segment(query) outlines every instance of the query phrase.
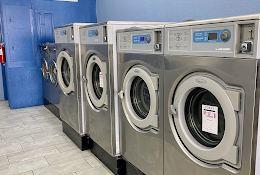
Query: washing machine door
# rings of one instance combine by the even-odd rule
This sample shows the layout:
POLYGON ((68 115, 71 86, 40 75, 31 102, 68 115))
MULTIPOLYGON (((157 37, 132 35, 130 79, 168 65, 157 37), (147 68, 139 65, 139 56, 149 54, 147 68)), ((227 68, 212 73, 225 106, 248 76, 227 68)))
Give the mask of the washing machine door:
POLYGON ((44 58, 42 62, 42 68, 41 69, 43 77, 47 83, 48 80, 48 72, 49 74, 48 69, 48 64, 45 58, 44 58))
POLYGON ((239 130, 238 111, 240 110, 241 98, 241 94, 239 88, 235 88, 228 86, 218 78, 212 75, 204 73, 196 73, 188 76, 181 81, 178 86, 175 93, 173 103, 169 108, 174 120, 174 123, 171 129, 176 130, 177 134, 175 134, 176 140, 180 139, 179 144, 190 153, 201 160, 218 163, 221 160, 225 160, 233 164, 237 164, 239 151, 240 148, 235 144, 238 136, 239 130))
POLYGON ((57 59, 57 72, 58 82, 61 89, 64 93, 64 94, 68 95, 72 92, 74 91, 74 87, 73 72, 73 57, 66 51, 61 51, 58 56, 57 59))
POLYGON ((52 60, 52 61, 49 67, 49 74, 51 83, 56 87, 58 85, 57 76, 57 65, 55 61, 56 60, 52 60))
POLYGON ((127 73, 124 78, 123 84, 123 88, 119 95, 121 99, 124 112, 129 122, 133 128, 139 131, 148 131, 152 129, 158 129, 158 79, 159 79, 157 74, 153 74, 145 67, 141 65, 136 65, 130 69, 127 73))
POLYGON ((107 74, 106 66, 106 62, 102 60, 96 55, 92 55, 88 60, 86 67, 86 69, 85 74, 87 82, 87 94, 90 99, 90 101, 89 101, 95 108, 100 109, 108 105, 107 94, 107 78, 106 74, 107 74))

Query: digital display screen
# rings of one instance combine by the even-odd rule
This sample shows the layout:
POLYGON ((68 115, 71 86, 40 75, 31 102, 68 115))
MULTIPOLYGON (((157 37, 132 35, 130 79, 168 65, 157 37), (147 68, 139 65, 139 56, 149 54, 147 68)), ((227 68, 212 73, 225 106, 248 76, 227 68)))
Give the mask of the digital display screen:
POLYGON ((140 37, 140 42, 144 42, 145 41, 145 37, 140 37))
POLYGON ((218 33, 208 33, 208 40, 217 40, 218 38, 218 33))

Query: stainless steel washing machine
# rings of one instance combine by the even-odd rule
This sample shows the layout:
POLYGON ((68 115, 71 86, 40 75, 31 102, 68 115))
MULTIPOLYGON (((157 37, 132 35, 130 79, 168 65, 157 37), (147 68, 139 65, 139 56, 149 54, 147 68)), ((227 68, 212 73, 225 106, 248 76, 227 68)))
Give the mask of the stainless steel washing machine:
POLYGON ((75 23, 73 24, 57 27, 55 27, 55 34, 56 52, 57 58, 56 62, 57 68, 57 79, 60 90, 59 100, 59 104, 57 105, 60 110, 60 116, 63 121, 63 129, 66 134, 75 142, 77 141, 73 137, 74 134, 72 134, 68 131, 65 132, 65 125, 67 129, 67 125, 73 129, 78 135, 82 136, 86 133, 84 132, 85 128, 82 124, 82 120, 81 95, 81 86, 77 83, 80 78, 80 69, 79 60, 80 56, 79 43, 80 42, 79 37, 79 27, 88 24, 84 23, 75 23))
POLYGON ((164 136, 164 175, 171 175, 196 174, 201 175, 229 175, 233 174, 246 175, 251 175, 255 174, 259 175, 259 160, 257 160, 258 166, 256 166, 257 148, 260 144, 256 137, 259 130, 259 78, 258 74, 259 62, 259 19, 260 15, 253 15, 189 22, 167 25, 165 26, 165 43, 164 100, 165 125, 164 136))
POLYGON ((164 31, 163 26, 157 26, 144 29, 134 29, 117 30, 118 67, 118 88, 120 92, 118 94, 121 99, 119 106, 119 115, 121 122, 121 134, 120 141, 122 157, 144 173, 148 175, 163 175, 163 91, 164 74, 163 37, 164 31))
POLYGON ((43 92, 44 100, 44 104, 49 104, 50 100, 50 85, 49 74, 49 70, 48 63, 49 65, 48 58, 48 52, 47 54, 48 48, 47 43, 42 43, 44 44, 40 44, 41 63, 41 69, 43 77, 42 76, 43 92))
POLYGON ((90 138, 112 156, 119 156, 121 152, 119 144, 119 128, 118 107, 117 70, 117 59, 116 36, 116 30, 134 27, 157 25, 163 23, 149 22, 141 22, 119 21, 109 21, 107 22, 80 27, 82 61, 83 93, 83 106, 86 106, 85 117, 86 125, 90 138))
POLYGON ((56 44, 54 43, 47 43, 48 49, 48 58, 49 72, 49 80, 51 85, 50 86, 50 103, 58 107, 58 106, 60 102, 60 90, 57 79, 57 66, 56 61, 57 63, 56 50, 56 44))

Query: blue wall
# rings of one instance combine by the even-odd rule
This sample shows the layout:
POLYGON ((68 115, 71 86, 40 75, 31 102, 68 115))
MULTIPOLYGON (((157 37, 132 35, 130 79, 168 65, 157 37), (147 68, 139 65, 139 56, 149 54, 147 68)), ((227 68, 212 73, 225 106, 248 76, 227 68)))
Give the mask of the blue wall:
POLYGON ((96 0, 80 0, 77 2, 68 2, 56 1, 36 0, 32 0, 32 8, 37 11, 49 11, 53 12, 54 20, 54 27, 63 25, 76 22, 82 23, 80 22, 93 22, 93 23, 97 22, 96 13, 96 0))
POLYGON ((101 22, 109 20, 121 20, 144 21, 163 21, 174 22, 172 21, 180 22, 189 19, 193 19, 197 20, 232 16, 243 15, 247 14, 260 13, 260 1, 258 0, 242 1, 244 0, 97 0, 97 21, 101 22))
MULTIPOLYGON (((9 106, 12 108, 18 108, 38 105, 42 105, 43 103, 42 76, 39 68, 41 67, 40 61, 39 44, 41 42, 54 41, 52 32, 50 32, 46 35, 39 35, 38 28, 39 20, 38 22, 37 13, 49 14, 54 18, 52 19, 44 18, 48 20, 48 26, 52 27, 75 22, 96 22, 96 0, 80 0, 76 3, 68 2, 59 2, 43 0, 0 0, 0 10, 3 27, 3 38, 6 48, 6 80, 8 94, 9 106)), ((43 20, 40 24, 46 27, 45 23, 47 21, 43 20)))

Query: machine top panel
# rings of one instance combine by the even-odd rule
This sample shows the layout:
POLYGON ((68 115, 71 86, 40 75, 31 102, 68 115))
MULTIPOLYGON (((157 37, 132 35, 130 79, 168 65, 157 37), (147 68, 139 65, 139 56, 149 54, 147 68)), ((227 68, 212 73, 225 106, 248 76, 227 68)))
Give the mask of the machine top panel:
POLYGON ((227 22, 212 24, 190 25, 178 26, 169 28, 165 28, 165 48, 164 53, 167 55, 184 55, 203 56, 226 57, 236 57, 251 58, 256 57, 257 53, 257 41, 258 35, 257 31, 259 20, 250 20, 246 21, 232 22, 227 22))
POLYGON ((157 28, 159 29, 141 30, 134 30, 136 31, 130 30, 132 31, 124 30, 119 30, 117 33, 117 44, 118 52, 127 53, 147 53, 158 54, 162 54, 163 41, 163 37, 162 37, 164 33, 162 28, 157 28))
POLYGON ((82 26, 90 25, 93 23, 75 23, 67 25, 57 27, 56 26, 54 30, 55 32, 55 43, 78 43, 80 42, 79 37, 79 27, 82 26))
POLYGON ((177 23, 169 24, 165 24, 165 28, 179 27, 184 26, 202 25, 207 24, 214 24, 218 23, 235 22, 243 21, 254 20, 259 20, 260 18, 260 13, 258 14, 246 15, 230 17, 221 18, 211 19, 204 20, 192 21, 177 23))

